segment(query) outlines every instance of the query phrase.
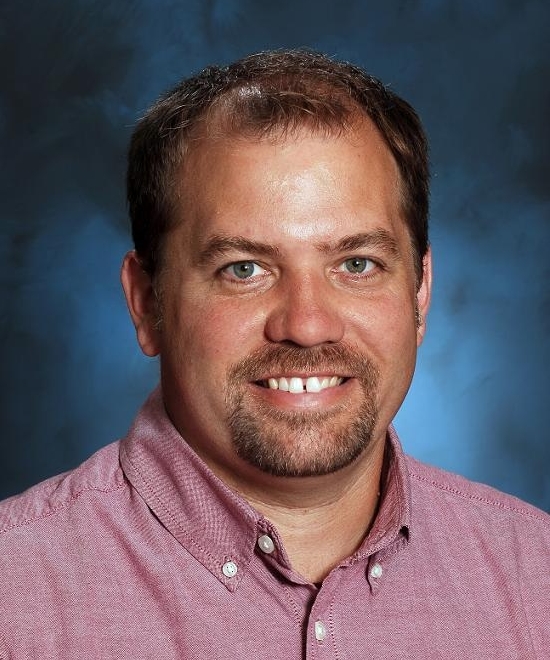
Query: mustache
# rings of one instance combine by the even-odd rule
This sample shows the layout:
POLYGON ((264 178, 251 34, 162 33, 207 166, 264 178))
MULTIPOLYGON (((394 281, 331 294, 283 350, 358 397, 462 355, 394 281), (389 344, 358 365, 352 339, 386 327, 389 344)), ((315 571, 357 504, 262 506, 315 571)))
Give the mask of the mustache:
POLYGON ((372 361, 362 353, 352 347, 340 343, 305 348, 289 345, 264 346, 237 363, 229 372, 229 379, 254 381, 262 379, 269 375, 278 373, 283 374, 295 371, 307 373, 326 372, 359 379, 371 383, 378 379, 378 370, 372 361))

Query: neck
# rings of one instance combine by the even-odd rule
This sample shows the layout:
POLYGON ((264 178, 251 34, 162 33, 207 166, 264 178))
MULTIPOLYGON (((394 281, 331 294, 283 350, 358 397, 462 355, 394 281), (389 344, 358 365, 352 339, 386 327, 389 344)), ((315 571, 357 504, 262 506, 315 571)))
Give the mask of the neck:
POLYGON ((377 510, 384 446, 336 474, 304 479, 284 479, 284 487, 278 491, 240 492, 248 501, 276 526, 284 542, 286 551, 295 570, 312 583, 320 583, 333 568, 356 551, 370 529, 377 510))

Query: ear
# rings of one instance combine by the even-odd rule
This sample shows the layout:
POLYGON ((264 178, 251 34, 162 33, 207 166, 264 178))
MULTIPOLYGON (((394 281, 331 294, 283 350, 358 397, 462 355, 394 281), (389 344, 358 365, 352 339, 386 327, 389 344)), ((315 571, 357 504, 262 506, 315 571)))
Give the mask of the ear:
POLYGON ((135 251, 126 253, 121 270, 121 281, 129 311, 136 330, 137 339, 143 353, 152 358, 160 353, 160 334, 157 326, 159 317, 158 303, 149 274, 144 270, 135 251))
POLYGON ((431 250, 429 247, 423 259, 423 264, 422 281, 416 295, 417 299, 418 320, 417 327, 417 347, 422 343, 426 329, 426 317, 430 307, 432 284, 432 259, 431 250))

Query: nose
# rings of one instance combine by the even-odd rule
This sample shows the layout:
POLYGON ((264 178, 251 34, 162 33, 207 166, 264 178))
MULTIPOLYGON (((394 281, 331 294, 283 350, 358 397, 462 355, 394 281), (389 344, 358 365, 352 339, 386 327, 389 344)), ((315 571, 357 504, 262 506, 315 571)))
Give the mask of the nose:
POLYGON ((284 284, 279 284, 274 305, 266 320, 265 332, 267 340, 273 342, 287 342, 304 347, 310 347, 326 343, 333 343, 341 340, 344 333, 344 319, 337 303, 337 293, 330 284, 320 275, 319 277, 307 277, 287 278, 284 284))

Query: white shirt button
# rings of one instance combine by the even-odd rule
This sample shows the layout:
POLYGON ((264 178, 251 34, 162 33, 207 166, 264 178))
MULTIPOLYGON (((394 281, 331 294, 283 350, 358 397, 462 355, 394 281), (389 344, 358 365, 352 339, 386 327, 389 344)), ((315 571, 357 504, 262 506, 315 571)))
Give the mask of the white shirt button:
POLYGON ((275 546, 273 541, 269 535, 263 535, 258 538, 258 546, 263 552, 267 554, 271 554, 275 550, 275 546))
POLYGON ((224 563, 222 567, 222 571, 223 573, 226 577, 230 578, 234 577, 237 573, 238 572, 238 568, 236 564, 232 561, 227 561, 229 562, 224 563))
POLYGON ((370 572, 370 576, 375 579, 382 577, 383 571, 382 567, 379 563, 375 563, 371 568, 370 572))
POLYGON ((318 641, 323 641, 325 638, 327 633, 326 628, 323 622, 319 621, 316 621, 314 626, 315 632, 315 636, 318 641))

